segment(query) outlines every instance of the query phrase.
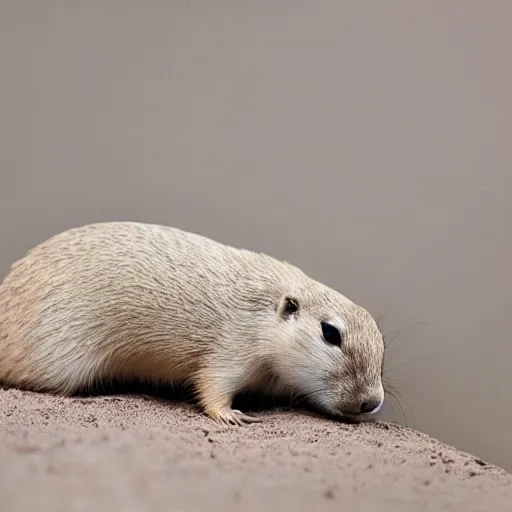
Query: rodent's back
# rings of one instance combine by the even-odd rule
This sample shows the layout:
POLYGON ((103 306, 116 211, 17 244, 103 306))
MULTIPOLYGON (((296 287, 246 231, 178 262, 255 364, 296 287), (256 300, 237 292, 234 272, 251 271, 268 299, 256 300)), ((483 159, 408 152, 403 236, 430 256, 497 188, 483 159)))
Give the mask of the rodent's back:
POLYGON ((128 222, 111 222, 84 226, 58 234, 32 249, 25 257, 13 265, 10 272, 0 287, 0 380, 18 386, 65 393, 90 385, 93 380, 112 377, 113 368, 118 369, 118 378, 127 378, 134 373, 152 380, 163 379, 171 372, 176 378, 185 379, 195 372, 209 343, 216 342, 228 323, 234 329, 237 315, 245 310, 264 308, 273 302, 268 290, 287 272, 299 271, 266 256, 230 247, 204 237, 169 227, 128 222), (164 356, 170 342, 173 350, 171 362, 164 356))

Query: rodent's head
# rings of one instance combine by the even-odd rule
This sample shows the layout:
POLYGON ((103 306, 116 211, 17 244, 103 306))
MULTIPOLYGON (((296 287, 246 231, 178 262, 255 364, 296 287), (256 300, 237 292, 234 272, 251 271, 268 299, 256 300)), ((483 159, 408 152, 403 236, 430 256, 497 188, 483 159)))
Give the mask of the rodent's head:
POLYGON ((307 397, 313 405, 330 414, 364 420, 379 410, 384 400, 382 377, 384 350, 383 337, 374 319, 366 310, 335 291, 316 282, 281 295, 277 305, 274 334, 279 341, 273 348, 279 350, 273 357, 272 366, 282 384, 307 397))

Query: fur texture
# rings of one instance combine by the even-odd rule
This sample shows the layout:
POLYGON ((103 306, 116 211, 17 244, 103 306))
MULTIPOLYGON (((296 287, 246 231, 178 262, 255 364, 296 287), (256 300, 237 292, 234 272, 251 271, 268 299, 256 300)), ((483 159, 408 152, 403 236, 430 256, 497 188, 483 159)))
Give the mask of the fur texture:
POLYGON ((67 395, 86 389, 101 381, 136 378, 154 382, 186 382, 194 385, 205 412, 212 417, 238 424, 250 418, 230 408, 234 395, 243 390, 257 390, 296 393, 306 396, 317 406, 331 414, 359 412, 361 401, 383 400, 381 376, 384 345, 380 331, 368 312, 339 293, 308 277, 298 268, 269 256, 235 248, 175 228, 131 222, 112 222, 89 225, 63 232, 38 245, 12 266, 10 272, 0 287, 0 382, 21 388, 67 395), (321 321, 336 325, 344 334, 343 347, 331 346, 322 339, 321 321), (286 317, 282 311, 287 297, 299 304, 297 313, 286 317))

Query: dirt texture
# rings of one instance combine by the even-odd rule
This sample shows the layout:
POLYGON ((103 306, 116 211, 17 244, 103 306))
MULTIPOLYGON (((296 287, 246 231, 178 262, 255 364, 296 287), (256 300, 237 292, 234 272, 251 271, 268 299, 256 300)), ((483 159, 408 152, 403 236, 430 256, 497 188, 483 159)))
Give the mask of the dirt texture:
POLYGON ((263 423, 242 427, 222 427, 209 420, 192 404, 168 401, 154 396, 120 394, 111 396, 64 398, 10 389, 0 391, 0 508, 3 512, 50 511, 136 512, 149 510, 157 512, 291 510, 296 511, 329 510, 374 511, 425 511, 458 510, 466 512, 512 511, 512 476, 500 469, 418 432, 388 423, 345 424, 301 410, 277 409, 256 412, 264 419, 263 423))

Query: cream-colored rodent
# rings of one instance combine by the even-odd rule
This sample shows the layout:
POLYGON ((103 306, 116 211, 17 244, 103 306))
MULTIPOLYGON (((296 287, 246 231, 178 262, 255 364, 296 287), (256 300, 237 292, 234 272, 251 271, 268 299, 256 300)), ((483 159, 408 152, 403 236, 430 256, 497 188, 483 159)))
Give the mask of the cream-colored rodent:
POLYGON ((69 395, 105 381, 138 379, 158 383, 189 383, 193 385, 203 410, 213 418, 233 425, 259 421, 231 408, 234 396, 245 389, 298 394, 308 398, 313 405, 327 413, 365 419, 382 405, 384 394, 381 379, 384 345, 381 333, 369 312, 337 292, 305 275, 300 269, 266 255, 231 247, 202 236, 169 227, 132 222, 105 222, 72 229, 52 237, 34 248, 12 266, 0 289, 0 383, 24 389, 69 395))

